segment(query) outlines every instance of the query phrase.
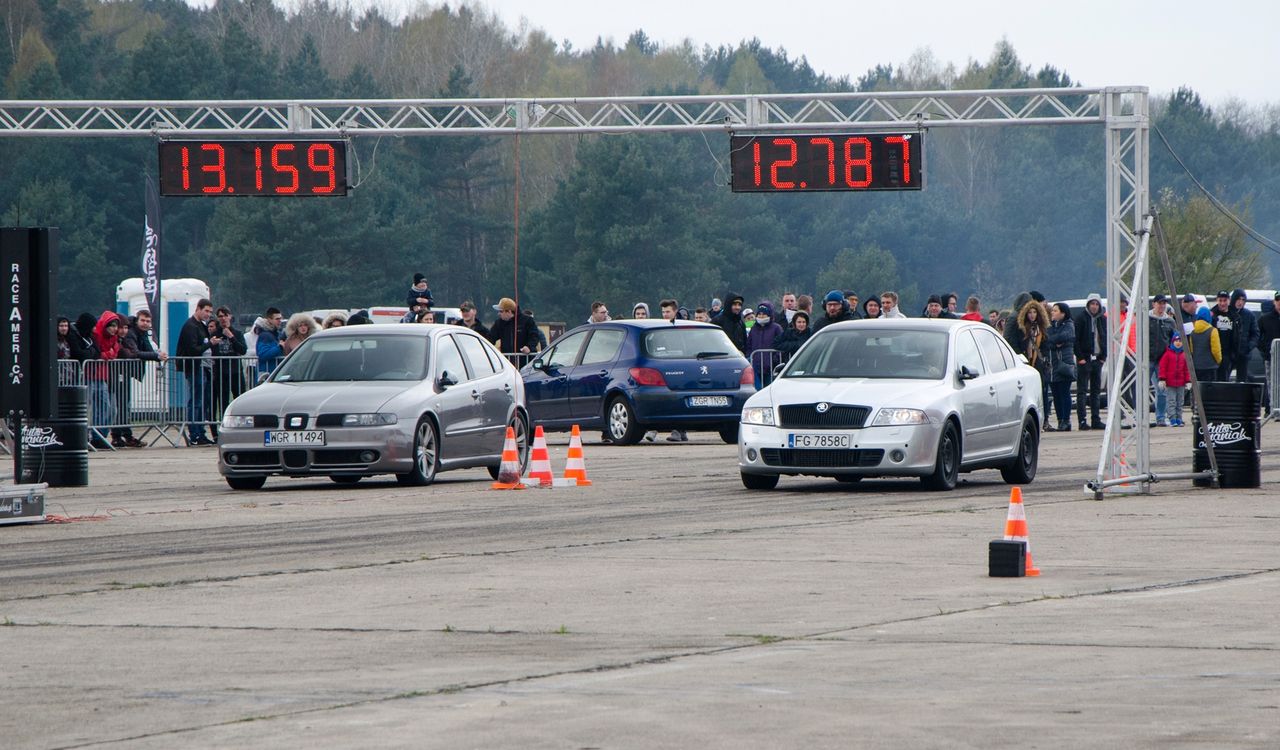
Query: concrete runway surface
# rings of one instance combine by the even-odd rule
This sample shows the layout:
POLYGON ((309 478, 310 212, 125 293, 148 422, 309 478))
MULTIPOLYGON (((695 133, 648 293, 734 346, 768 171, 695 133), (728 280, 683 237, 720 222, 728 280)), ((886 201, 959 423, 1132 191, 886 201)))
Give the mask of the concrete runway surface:
MULTIPOLYGON (((432 488, 408 489, 380 477, 352 486, 272 478, 260 492, 231 492, 218 475, 212 448, 134 450, 91 458, 91 487, 50 491, 48 513, 103 519, 0 529, 0 746, 7 748, 790 748, 795 747, 1280 748, 1280 471, 1275 467, 1280 428, 1268 424, 1263 433, 1264 485, 1258 490, 1204 490, 1183 481, 1160 482, 1152 495, 1087 500, 1080 487, 1094 472, 1101 432, 1046 435, 1038 479, 1023 491, 1038 578, 988 578, 987 542, 1002 535, 1010 490, 993 470, 970 474, 954 493, 924 493, 915 481, 868 480, 850 487, 828 479, 784 478, 777 491, 748 493, 739 483, 734 449, 709 433, 694 433, 692 443, 618 447, 586 443, 590 488, 493 492, 483 469, 445 474, 432 488)), ((1152 429, 1155 470, 1190 470, 1190 427, 1152 429)), ((552 466, 563 468, 566 438, 552 435, 552 466)))

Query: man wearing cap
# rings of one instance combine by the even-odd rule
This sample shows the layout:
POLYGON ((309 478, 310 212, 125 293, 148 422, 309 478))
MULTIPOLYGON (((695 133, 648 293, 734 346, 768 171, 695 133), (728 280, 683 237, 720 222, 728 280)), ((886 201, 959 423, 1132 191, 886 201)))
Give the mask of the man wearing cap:
POLYGON ((854 319, 849 313, 845 296, 840 290, 831 290, 823 299, 824 314, 818 317, 817 321, 813 324, 812 329, 815 334, 828 325, 854 319))
POLYGON ((1149 313, 1148 333, 1149 379, 1156 389, 1155 410, 1157 426, 1168 426, 1165 418, 1167 399, 1167 392, 1157 387, 1159 379, 1158 373, 1160 360, 1164 353, 1170 346, 1176 325, 1175 321, 1167 309, 1168 299, 1164 294, 1157 294, 1153 299, 1149 313))
POLYGON ((1229 348, 1224 343, 1223 356, 1225 370, 1220 371, 1223 380, 1228 379, 1231 369, 1235 370, 1236 382, 1248 383, 1248 365, 1250 356, 1260 340, 1260 332, 1256 317, 1252 311, 1246 308, 1247 296, 1242 288, 1233 289, 1230 299, 1230 307, 1235 316, 1233 345, 1229 348))
POLYGON ((1211 323, 1218 331, 1222 357, 1217 369, 1215 380, 1220 381, 1229 381, 1233 356, 1235 350, 1236 330, 1239 316, 1230 301, 1230 293, 1226 291, 1219 291, 1216 296, 1216 304, 1210 309, 1211 317, 1211 323))
MULTIPOLYGON (((1258 319, 1259 337, 1257 348, 1262 355, 1267 375, 1267 381, 1269 385, 1271 379, 1271 351, 1274 341, 1280 338, 1280 292, 1275 292, 1272 304, 1258 319)), ((1270 389, 1268 385, 1264 389, 1264 410, 1270 413, 1270 389)))
POLYGON ((1107 329, 1100 294, 1095 293, 1088 295, 1085 308, 1075 321, 1076 342, 1075 351, 1078 366, 1076 404, 1079 430, 1101 429, 1105 426, 1100 418, 1101 375, 1107 356, 1107 329), (1086 421, 1086 406, 1089 410, 1090 421, 1086 421))
POLYGON ((467 300, 462 303, 460 310, 462 316, 461 320, 454 321, 454 324, 466 327, 474 331, 487 339, 489 336, 489 329, 484 326, 479 320, 477 316, 477 311, 474 302, 467 300))
POLYGON ((509 298, 502 298, 498 304, 493 306, 499 316, 489 331, 488 339, 504 354, 522 353, 529 354, 536 350, 539 338, 537 334, 535 321, 531 316, 519 314, 515 301, 509 298))

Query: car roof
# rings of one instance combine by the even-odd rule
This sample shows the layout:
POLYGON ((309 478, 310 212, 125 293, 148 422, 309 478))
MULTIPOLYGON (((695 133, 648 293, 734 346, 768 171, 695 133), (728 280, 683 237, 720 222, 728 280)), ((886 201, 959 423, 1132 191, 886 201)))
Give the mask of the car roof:
POLYGON ((881 327, 905 330, 948 330, 970 326, 987 326, 986 322, 956 319, 895 318, 877 318, 846 321, 831 324, 820 329, 819 333, 829 330, 840 330, 870 327, 881 327))
POLYGON ((429 335, 436 331, 464 331, 474 333, 465 327, 450 324, 396 323, 374 323, 372 324, 349 325, 316 331, 312 336, 336 337, 375 334, 414 335, 420 336, 429 335))

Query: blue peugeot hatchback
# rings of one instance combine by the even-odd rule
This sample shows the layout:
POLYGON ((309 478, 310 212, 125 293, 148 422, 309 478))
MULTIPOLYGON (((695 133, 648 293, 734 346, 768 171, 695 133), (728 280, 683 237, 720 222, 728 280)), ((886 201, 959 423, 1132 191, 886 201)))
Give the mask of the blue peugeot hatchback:
POLYGON ((568 430, 574 423, 586 428, 600 428, 605 438, 617 444, 636 444, 647 430, 714 430, 727 443, 736 443, 743 404, 755 393, 753 369, 718 326, 688 321, 629 320, 583 325, 568 332, 521 370, 525 385, 527 406, 532 422, 548 430, 568 430))

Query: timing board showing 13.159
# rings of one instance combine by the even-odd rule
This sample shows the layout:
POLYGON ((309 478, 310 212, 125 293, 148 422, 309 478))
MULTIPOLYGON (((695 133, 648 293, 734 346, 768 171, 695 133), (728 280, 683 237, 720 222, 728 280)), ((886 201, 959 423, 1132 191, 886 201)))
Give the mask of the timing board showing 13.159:
POLYGON ((731 189, 735 192, 796 192, 922 190, 923 131, 854 134, 772 134, 731 136, 731 189))

